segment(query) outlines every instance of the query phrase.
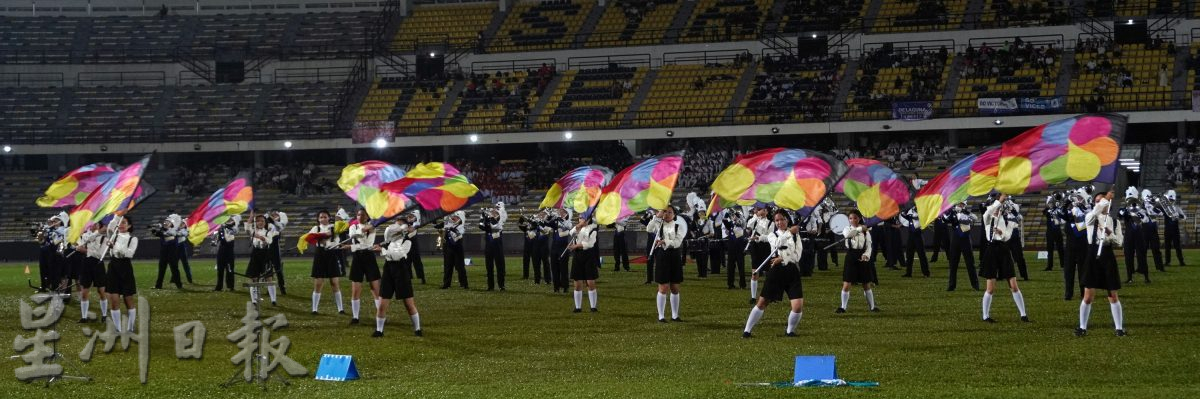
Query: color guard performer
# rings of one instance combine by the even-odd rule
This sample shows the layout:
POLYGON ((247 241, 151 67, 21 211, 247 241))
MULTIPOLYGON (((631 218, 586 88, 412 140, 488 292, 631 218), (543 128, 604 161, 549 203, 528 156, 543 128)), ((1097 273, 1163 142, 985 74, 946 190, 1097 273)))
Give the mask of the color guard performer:
POLYGON ((1024 218, 1019 205, 1010 198, 1006 203, 1006 210, 1004 216, 1013 227, 1012 236, 1008 241, 1008 248, 1010 252, 1018 273, 1022 280, 1029 280, 1026 261, 1024 255, 1023 222, 1024 218))
POLYGON ((413 325, 414 335, 418 337, 423 336, 420 321, 420 317, 413 298, 414 294, 409 256, 412 242, 410 232, 416 229, 410 227, 408 218, 397 218, 394 223, 385 229, 384 239, 381 244, 373 246, 372 250, 381 253, 385 260, 381 290, 381 300, 376 312, 376 328, 371 337, 382 337, 386 321, 386 316, 389 305, 391 299, 402 299, 413 325))
POLYGON ((309 234, 323 234, 327 236, 317 241, 312 265, 311 276, 313 280, 312 305, 311 310, 313 315, 317 315, 321 296, 321 291, 326 280, 329 282, 333 292, 337 309, 339 314, 345 314, 339 283, 342 273, 339 265, 338 254, 340 250, 338 245, 340 241, 335 232, 329 212, 323 210, 318 213, 318 225, 311 228, 309 234))
POLYGON ((987 229, 987 245, 985 255, 982 260, 980 276, 986 279, 986 288, 982 301, 982 320, 989 323, 995 323, 990 314, 996 280, 1007 280, 1013 298, 1023 322, 1029 322, 1022 293, 1019 288, 1014 271, 1014 262, 1009 241, 1015 239, 1014 232, 1017 226, 1011 216, 1012 210, 1007 194, 999 194, 997 198, 985 211, 983 216, 985 229, 987 229))
MULTIPOLYGON (((279 233, 269 224, 265 215, 251 213, 252 225, 247 225, 247 231, 251 238, 252 249, 251 256, 245 275, 250 278, 253 283, 272 282, 275 273, 270 269, 273 265, 273 260, 270 251, 270 244, 279 233)), ((259 288, 253 286, 249 288, 251 301, 258 304, 261 300, 259 288)), ((266 287, 273 305, 276 305, 276 288, 273 284, 266 287)))
POLYGON ((597 301, 596 281, 598 277, 599 264, 600 260, 599 250, 596 246, 598 225, 593 222, 590 217, 580 213, 579 222, 570 230, 571 234, 574 238, 572 244, 568 245, 567 249, 573 252, 573 263, 571 269, 571 277, 574 281, 574 313, 580 313, 582 309, 582 289, 586 284, 588 298, 591 312, 598 312, 597 301))
POLYGON ((770 211, 764 206, 756 205, 754 215, 747 221, 746 226, 747 233, 750 234, 749 243, 751 263, 752 271, 750 285, 750 303, 754 304, 758 302, 758 279, 763 270, 756 270, 766 261, 771 249, 769 239, 772 229, 772 222, 769 215, 770 211))
POLYGON ((1079 311, 1079 325, 1075 331, 1075 335, 1081 337, 1086 335, 1093 301, 1096 289, 1105 289, 1108 293, 1107 297, 1110 305, 1116 336, 1126 336, 1123 324, 1123 308, 1119 299, 1120 277, 1112 247, 1115 244, 1121 242, 1121 227, 1117 225, 1109 214, 1113 194, 1109 192, 1095 196, 1096 205, 1086 217, 1088 241, 1089 245, 1087 267, 1085 274, 1083 299, 1079 311))
POLYGON ((869 233, 870 228, 862 224, 862 215, 856 210, 850 210, 848 217, 851 223, 841 233, 847 249, 846 255, 844 259, 843 278, 843 283, 840 295, 841 305, 834 313, 845 313, 849 303, 851 286, 861 284, 870 312, 879 312, 880 310, 876 305, 873 290, 877 277, 875 266, 871 259, 870 252, 872 248, 871 237, 869 233))
POLYGON ((80 271, 81 301, 81 316, 80 323, 88 322, 88 316, 90 300, 89 292, 91 287, 96 287, 100 300, 100 322, 104 322, 108 315, 108 296, 106 290, 107 271, 101 258, 107 250, 106 234, 97 222, 81 235, 76 247, 85 257, 80 271))
POLYGON ((789 228, 790 221, 787 212, 781 209, 775 212, 774 220, 775 230, 769 235, 772 254, 767 264, 762 267, 767 270, 767 281, 762 294, 756 305, 752 308, 743 332, 743 338, 751 338, 753 328, 761 318, 765 309, 770 303, 781 301, 785 292, 789 298, 791 310, 787 322, 786 337, 796 337, 795 330, 802 317, 804 303, 801 273, 799 263, 802 250, 802 242, 789 228))
POLYGON ((375 246, 376 236, 375 227, 371 223, 370 218, 365 209, 359 209, 356 214, 357 222, 349 226, 350 243, 341 246, 342 250, 349 249, 352 254, 352 262, 349 276, 352 283, 351 304, 351 325, 359 324, 360 320, 361 300, 361 295, 364 282, 368 284, 374 301, 375 309, 380 307, 380 272, 373 250, 375 246))
POLYGON ((669 296, 673 321, 682 321, 679 317, 679 308, 680 304, 679 287, 683 280, 683 268, 684 256, 681 249, 689 227, 683 217, 677 215, 674 206, 666 206, 647 226, 647 231, 654 231, 656 239, 650 255, 656 263, 655 274, 655 281, 658 285, 656 300, 659 322, 666 323, 665 308, 669 296))
POLYGON ((109 235, 115 233, 109 253, 111 255, 107 279, 107 291, 113 307, 110 312, 112 323, 117 333, 132 333, 136 324, 136 303, 135 296, 137 292, 135 277, 132 267, 132 259, 135 255, 139 240, 131 234, 131 222, 128 217, 118 216, 108 226, 109 235), (127 326, 122 324, 120 308, 122 301, 127 309, 127 326))

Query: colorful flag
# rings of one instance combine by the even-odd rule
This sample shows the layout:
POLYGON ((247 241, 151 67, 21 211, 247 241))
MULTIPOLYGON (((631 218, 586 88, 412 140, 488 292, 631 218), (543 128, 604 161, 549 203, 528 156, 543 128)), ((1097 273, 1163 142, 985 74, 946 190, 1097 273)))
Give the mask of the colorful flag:
POLYGON ((706 209, 705 217, 707 218, 714 214, 719 214, 723 210, 738 204, 732 201, 727 201, 721 198, 717 194, 713 193, 706 209))
POLYGON ((595 221, 602 225, 612 224, 633 214, 648 209, 663 209, 668 206, 683 162, 683 151, 677 151, 644 160, 625 169, 613 177, 611 182, 602 190, 599 201, 595 209, 595 221))
MULTIPOLYGON (((430 162, 417 165, 402 178, 383 185, 385 191, 406 196, 416 201, 422 210, 430 210, 439 209, 447 213, 456 211, 479 200, 482 196, 478 187, 471 183, 459 170, 449 163, 430 162)), ((388 214, 384 219, 395 216, 398 212, 388 214)), ((408 209, 415 209, 410 205, 408 209)), ((380 219, 372 216, 373 219, 380 219)))
POLYGON ((186 221, 188 228, 188 240, 194 245, 200 245, 206 237, 215 232, 232 216, 240 214, 253 207, 253 193, 250 172, 242 172, 225 186, 217 190, 204 202, 199 205, 189 216, 186 221))
POLYGON ((404 177, 406 172, 399 167, 382 161, 370 160, 345 166, 337 184, 345 193, 363 207, 372 219, 378 219, 397 214, 407 206, 409 201, 403 194, 382 189, 384 184, 398 180, 404 177))
POLYGON ((1000 154, 998 178, 995 189, 999 192, 1014 195, 1040 191, 1051 185, 1068 181, 1086 182, 1099 181, 1111 184, 1115 180, 1118 154, 1125 135, 1127 117, 1115 114, 1085 114, 1037 126, 1003 143, 1000 154))
POLYGON ((717 176, 711 185, 713 192, 725 200, 734 202, 740 205, 750 205, 756 203, 770 204, 782 208, 796 211, 806 217, 823 199, 848 169, 845 163, 827 154, 804 149, 772 148, 741 155, 717 176))
POLYGON ((922 229, 926 227, 955 204, 963 201, 972 196, 986 195, 996 187, 1001 149, 998 145, 964 158, 926 183, 917 193, 915 201, 922 229))
POLYGON ((297 249, 301 254, 307 250, 310 245, 315 245, 319 240, 328 238, 331 236, 327 233, 305 233, 299 237, 297 244, 297 249))
POLYGON ((106 163, 97 163, 84 166, 71 171, 58 179, 45 190, 45 194, 36 200, 37 206, 45 208, 72 207, 82 202, 94 190, 115 173, 111 165, 106 163))
POLYGON ((863 224, 873 225, 896 216, 911 203, 916 191, 908 181, 879 161, 861 158, 853 158, 845 161, 848 169, 845 175, 835 186, 836 191, 842 193, 855 202, 864 219, 863 224))
POLYGON ((132 208, 138 197, 137 193, 143 173, 146 169, 152 154, 144 156, 140 161, 128 166, 119 172, 109 177, 70 212, 70 224, 67 237, 68 242, 73 244, 77 242, 83 231, 113 213, 123 214, 132 208))
POLYGON ((599 202, 601 191, 612 179, 614 171, 602 166, 590 165, 576 168, 568 172, 554 183, 547 192, 538 208, 569 208, 578 213, 583 213, 595 206, 599 202))

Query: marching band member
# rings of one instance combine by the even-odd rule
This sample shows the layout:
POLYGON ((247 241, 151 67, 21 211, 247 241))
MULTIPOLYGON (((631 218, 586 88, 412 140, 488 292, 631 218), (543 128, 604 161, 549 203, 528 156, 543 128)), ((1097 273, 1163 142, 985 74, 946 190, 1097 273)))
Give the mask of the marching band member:
POLYGON ((597 291, 595 282, 598 278, 598 271, 600 259, 599 250, 596 246, 598 225, 593 222, 590 217, 585 214, 580 214, 579 221, 571 230, 574 242, 566 248, 574 252, 571 270, 571 277, 574 281, 574 313, 580 313, 582 309, 582 289, 586 284, 588 291, 588 298, 591 312, 597 312, 597 291))
MULTIPOLYGON (((550 285, 554 285, 554 273, 552 265, 550 250, 550 246, 552 238, 556 229, 552 222, 550 212, 554 211, 548 208, 541 211, 536 217, 537 234, 535 238, 534 248, 535 252, 535 264, 534 268, 541 270, 542 281, 550 285)), ((540 284, 536 279, 535 273, 535 283, 540 284)))
MULTIPOLYGON (((1072 200, 1070 207, 1063 212, 1069 222, 1065 224, 1065 228, 1067 240, 1067 250, 1065 260, 1063 264, 1064 292, 1064 300, 1072 300, 1075 290, 1075 282, 1079 281, 1080 295, 1082 296, 1084 274, 1087 269, 1088 250, 1089 244, 1087 236, 1087 229, 1086 216, 1089 211, 1086 203, 1072 200)), ((1081 193, 1075 197, 1082 201, 1087 197, 1081 193)))
POLYGON ((107 250, 106 235, 103 231, 100 224, 96 223, 81 235, 76 247, 85 257, 80 275, 81 297, 81 316, 80 323, 88 323, 89 299, 89 291, 92 286, 96 287, 100 300, 100 321, 104 322, 108 314, 108 296, 106 290, 106 272, 104 264, 101 258, 107 250))
POLYGON ((380 275, 379 268, 372 250, 375 246, 376 232, 365 209, 358 209, 357 214, 357 223, 349 226, 350 244, 343 245, 341 249, 348 249, 352 251, 352 262, 349 276, 352 283, 351 304, 351 325, 359 324, 359 318, 361 307, 361 293, 364 281, 369 285, 375 304, 375 308, 379 309, 380 275))
MULTIPOLYGON (((270 244, 279 233, 268 223, 265 215, 255 215, 251 213, 252 225, 247 226, 247 231, 251 238, 252 250, 250 260, 245 273, 253 282, 270 282, 274 276, 274 272, 268 268, 273 266, 272 256, 270 252, 270 244)), ((253 286, 249 288, 251 301, 255 303, 261 302, 259 288, 253 286)), ((267 290, 271 299, 272 305, 276 305, 276 291, 274 285, 268 285, 267 290)))
POLYGON ((1143 239, 1142 227, 1143 211, 1139 205, 1139 201, 1135 195, 1126 197, 1126 206, 1119 210, 1118 214, 1125 231, 1123 246, 1127 278, 1126 284, 1132 284, 1134 272, 1143 274, 1146 283, 1150 283, 1143 239))
POLYGON ((734 273, 738 275, 740 288, 746 288, 745 251, 746 233, 745 222, 739 209, 733 212, 728 212, 723 220, 724 227, 722 230, 727 247, 727 253, 728 257, 726 271, 728 289, 735 289, 734 282, 734 273))
POLYGON ((409 274, 411 279, 411 275, 421 280, 421 284, 426 284, 426 278, 422 259, 420 253, 420 248, 418 236, 418 229, 421 225, 420 218, 420 211, 415 210, 406 215, 408 226, 407 238, 411 244, 408 255, 409 264, 413 270, 409 274))
POLYGON ((795 224, 798 236, 803 243, 804 250, 802 251, 800 262, 802 277, 811 277, 816 264, 816 250, 818 246, 814 240, 820 235, 821 216, 815 208, 807 218, 800 218, 797 214, 797 219, 795 224))
POLYGON ((317 241, 312 265, 311 276, 313 280, 312 305, 311 309, 313 315, 317 315, 321 296, 321 291, 326 280, 328 281, 333 292, 338 313, 345 314, 339 283, 342 274, 338 258, 339 246, 339 239, 334 229, 329 212, 323 210, 318 213, 318 225, 311 228, 309 234, 324 234, 328 236, 317 241))
POLYGON ((614 271, 620 271, 623 266, 625 271, 630 271, 630 268, 627 244, 625 240, 625 235, 627 219, 623 219, 617 221, 609 227, 614 229, 613 242, 613 253, 612 257, 614 262, 614 271))
MULTIPOLYGON (((708 273, 708 253, 704 239, 707 232, 711 232, 711 226, 708 221, 704 216, 704 207, 700 204, 692 204, 692 212, 684 216, 685 220, 690 228, 687 235, 688 239, 685 243, 685 247, 687 251, 696 262, 698 274, 699 278, 706 278, 708 273)), ((688 195, 694 195, 693 192, 688 195)))
MULTIPOLYGON (((343 243, 349 240, 349 230, 350 216, 344 208, 339 207, 334 215, 334 233, 337 243, 343 243)), ((335 252, 339 276, 345 276, 350 265, 346 257, 346 251, 339 247, 335 252)))
POLYGON ((647 225, 647 231, 654 231, 656 239, 652 247, 651 257, 655 258, 656 265, 655 272, 655 281, 658 285, 656 300, 659 322, 666 323, 665 308, 669 293, 672 321, 682 321, 679 317, 679 308, 680 304, 679 287, 683 280, 683 256, 681 249, 688 230, 687 224, 683 217, 676 215, 675 207, 668 205, 647 225))
MULTIPOLYGON (((645 229, 646 239, 646 248, 653 248, 654 244, 657 240, 654 231, 650 230, 648 226, 657 216, 656 212, 652 210, 647 210, 642 216, 640 220, 645 229)), ((654 281, 655 271, 654 272, 655 266, 654 259, 648 256, 646 262, 647 271, 645 285, 649 285, 654 281)))
POLYGON ((115 233, 109 253, 111 255, 106 284, 110 302, 114 305, 110 311, 111 319, 117 333, 132 333, 136 324, 136 283, 131 261, 136 252, 139 239, 131 234, 131 222, 128 217, 118 216, 108 226, 109 235, 115 233), (121 321, 121 313, 119 309, 122 299, 127 310, 128 326, 123 325, 121 321))
POLYGON ((538 262, 534 261, 535 252, 534 247, 536 240, 537 232, 533 222, 526 215, 521 215, 518 220, 518 227, 524 237, 522 249, 522 264, 523 268, 522 279, 525 280, 529 279, 531 262, 535 265, 534 272, 537 281, 540 283, 540 271, 538 268, 538 262))
POLYGON ((1006 203, 1006 211, 1003 216, 1007 219, 1008 223, 1013 226, 1013 230, 1011 239, 1009 239, 1007 244, 1018 273, 1022 280, 1029 280, 1026 261, 1024 255, 1023 222, 1024 218, 1019 205, 1010 198, 1006 203))
POLYGON ((901 277, 912 277, 912 271, 914 260, 919 260, 923 277, 930 277, 930 272, 929 263, 926 257, 924 240, 918 213, 915 207, 913 207, 899 215, 901 225, 907 228, 908 234, 904 262, 906 269, 906 273, 901 277))
POLYGON ((844 260, 843 283, 840 295, 841 305, 834 313, 845 313, 850 299, 850 288, 857 283, 863 287, 863 292, 868 304, 868 308, 872 313, 880 310, 876 305, 873 293, 873 288, 877 278, 875 266, 871 261, 872 239, 869 233, 870 228, 862 224, 862 215, 856 210, 850 210, 848 216, 851 224, 843 230, 841 234, 844 239, 847 250, 844 260))
POLYGON ((988 240, 985 255, 982 259, 980 276, 986 278, 986 287, 982 302, 982 320, 989 323, 996 323, 990 316, 990 312, 996 280, 1006 280, 1012 292, 1013 299, 1017 307, 1023 322, 1029 322, 1022 293, 1019 288, 1014 271, 1014 262, 1008 241, 1015 239, 1014 234, 1017 225, 1010 216, 1011 212, 1007 194, 999 194, 997 198, 986 210, 983 217, 988 240))
POLYGON ((1097 194, 1094 200, 1097 205, 1086 215, 1087 233, 1089 243, 1087 269, 1085 273, 1083 298, 1079 311, 1079 325, 1075 331, 1075 335, 1081 337, 1086 335, 1093 301, 1096 289, 1106 289, 1117 337, 1126 335, 1123 325, 1123 308, 1118 295, 1121 284, 1112 246, 1121 241, 1121 227, 1117 225, 1109 214, 1113 195, 1111 191, 1104 194, 1097 194))
POLYGON ((1158 230, 1157 218, 1163 215, 1162 208, 1155 204, 1156 200, 1148 189, 1142 189, 1142 199, 1143 211, 1142 215, 1143 235, 1142 239, 1145 247, 1143 251, 1153 255, 1154 265, 1158 271, 1165 271, 1160 244, 1160 238, 1158 230))
POLYGON ((376 330, 371 337, 382 337, 386 321, 387 310, 391 299, 402 299, 413 325, 414 335, 418 337, 423 336, 420 321, 420 317, 413 298, 412 276, 409 256, 413 242, 410 232, 416 229, 409 226, 409 218, 397 218, 396 222, 386 228, 383 243, 373 246, 372 250, 379 252, 383 255, 385 261, 381 286, 381 300, 376 312, 376 330))
POLYGON ((214 291, 221 291, 226 285, 229 291, 234 291, 235 261, 235 240, 236 236, 239 231, 237 226, 241 223, 241 215, 234 215, 224 224, 219 228, 214 238, 217 246, 217 282, 214 291))
POLYGON ((1048 255, 1046 267, 1043 271, 1052 271, 1054 266, 1055 252, 1058 252, 1061 266, 1065 268, 1065 263, 1064 242, 1062 230, 1064 223, 1065 216, 1060 204, 1051 196, 1047 201, 1043 214, 1045 219, 1046 242, 1048 255))
POLYGON ((570 253, 566 249, 571 240, 570 235, 570 231, 573 226, 570 221, 572 212, 562 208, 556 210, 557 216, 549 220, 554 228, 554 233, 551 239, 551 244, 550 251, 553 279, 554 292, 559 292, 560 288, 564 295, 568 290, 568 268, 570 253))
POLYGON ((1186 265, 1183 258, 1181 250, 1181 238, 1179 227, 1181 221, 1186 219, 1186 214, 1175 205, 1178 196, 1174 190, 1168 190, 1164 196, 1170 201, 1165 205, 1164 216, 1164 241, 1166 256, 1165 265, 1171 265, 1171 248, 1175 249, 1176 256, 1182 266, 1186 265))
POLYGON ((503 234, 503 227, 508 217, 503 202, 498 202, 495 208, 486 212, 480 223, 480 227, 485 236, 485 263, 487 278, 488 291, 492 291, 498 284, 500 291, 505 291, 505 280, 506 272, 502 238, 503 234))
POLYGON ((155 289, 161 289, 164 277, 169 265, 171 275, 170 282, 176 285, 177 288, 182 288, 182 282, 179 275, 178 260, 178 240, 182 222, 181 217, 177 214, 171 214, 162 223, 154 234, 160 238, 160 244, 159 265, 157 279, 155 285, 155 289))
POLYGON ((951 235, 949 230, 953 227, 947 224, 945 217, 937 217, 934 222, 934 252, 929 260, 932 262, 938 262, 939 253, 944 252, 947 257, 949 256, 950 252, 951 235))
POLYGON ((466 271, 463 245, 462 241, 465 235, 465 211, 456 211, 450 216, 449 221, 442 226, 443 232, 443 256, 444 260, 442 289, 449 289, 453 274, 457 271, 459 284, 464 289, 468 289, 468 283, 466 271))
POLYGON ((771 221, 769 217, 769 210, 764 206, 756 204, 754 215, 747 221, 746 226, 747 233, 750 234, 749 243, 752 272, 750 284, 750 304, 758 303, 758 279, 761 272, 758 268, 766 261, 770 251, 769 237, 771 233, 771 221))
POLYGON ((975 263, 970 234, 971 225, 978 219, 969 210, 965 201, 957 205, 945 214, 947 228, 950 230, 951 240, 949 256, 949 282, 947 292, 956 290, 957 274, 960 258, 965 258, 966 262, 967 274, 972 286, 975 290, 979 289, 975 267, 975 263))
POLYGON ((189 235, 189 227, 182 218, 179 221, 177 232, 177 259, 189 284, 194 284, 188 259, 189 257, 189 252, 191 248, 190 243, 187 238, 189 235))
POLYGON ((710 215, 706 223, 707 229, 704 233, 708 244, 710 274, 720 274, 725 260, 725 239, 724 226, 721 221, 728 210, 721 210, 720 212, 710 215))
POLYGON ((756 305, 752 308, 743 332, 743 338, 751 338, 753 328, 761 318, 765 309, 770 303, 781 301, 785 292, 789 298, 791 310, 789 314, 786 332, 787 337, 796 337, 795 330, 802 317, 804 300, 799 262, 802 251, 802 242, 789 228, 789 218, 787 212, 781 209, 775 212, 774 220, 775 230, 769 236, 773 256, 764 267, 767 271, 767 283, 756 305))
POLYGON ((899 264, 904 264, 902 257, 904 248, 901 235, 901 224, 898 217, 893 217, 885 220, 881 224, 883 237, 884 239, 883 245, 884 256, 886 260, 885 267, 892 270, 900 270, 899 264))
POLYGON ((61 287, 62 279, 62 262, 61 255, 58 251, 62 243, 65 242, 66 228, 69 218, 65 212, 60 212, 59 214, 49 218, 36 234, 36 240, 40 243, 39 254, 39 273, 41 283, 40 287, 44 290, 57 290, 61 287))
MULTIPOLYGON (((276 284, 278 285, 280 293, 287 295, 285 281, 284 268, 282 262, 281 255, 280 242, 282 239, 283 233, 288 223, 288 219, 286 213, 277 211, 273 211, 268 214, 268 223, 274 228, 277 233, 271 243, 269 248, 269 252, 276 276, 276 284)), ((232 283, 230 283, 230 289, 233 289, 232 283)))

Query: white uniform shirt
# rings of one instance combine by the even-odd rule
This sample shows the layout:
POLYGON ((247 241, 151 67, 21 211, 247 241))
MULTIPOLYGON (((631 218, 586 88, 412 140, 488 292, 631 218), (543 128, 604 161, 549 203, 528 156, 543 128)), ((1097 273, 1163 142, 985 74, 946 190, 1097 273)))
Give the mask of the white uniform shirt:
POLYGON ((348 230, 351 238, 351 251, 369 250, 374 246, 376 235, 376 229, 374 228, 370 229, 369 233, 364 233, 365 227, 361 222, 350 226, 348 230))
POLYGON ((332 223, 327 225, 318 225, 311 228, 309 233, 314 234, 324 233, 330 236, 328 237, 317 241, 317 245, 321 246, 329 250, 333 250, 337 248, 339 242, 336 236, 333 232, 333 227, 332 223))
POLYGON ((136 251, 138 244, 138 238, 132 236, 128 233, 119 233, 114 240, 113 248, 110 253, 113 258, 124 259, 129 259, 133 257, 136 251))
POLYGON ((777 230, 768 236, 768 241, 771 245, 777 256, 783 259, 782 264, 798 264, 800 260, 803 246, 802 241, 793 236, 789 230, 777 230))
POLYGON ((840 234, 845 238, 846 247, 850 249, 864 249, 863 256, 870 257, 872 253, 872 239, 865 226, 854 227, 852 226, 846 226, 840 234))
POLYGON ((574 237, 575 243, 581 245, 580 250, 588 250, 594 247, 596 243, 596 234, 597 224, 589 224, 580 229, 572 228, 571 233, 574 237))
POLYGON ((269 224, 268 227, 262 228, 255 228, 250 231, 252 242, 252 246, 257 249, 265 249, 269 247, 274 238, 278 234, 269 224))
POLYGON ((680 248, 686 236, 687 230, 687 222, 681 217, 677 215, 673 221, 665 222, 656 217, 647 227, 647 231, 658 233, 657 239, 664 242, 665 249, 673 249, 680 248))

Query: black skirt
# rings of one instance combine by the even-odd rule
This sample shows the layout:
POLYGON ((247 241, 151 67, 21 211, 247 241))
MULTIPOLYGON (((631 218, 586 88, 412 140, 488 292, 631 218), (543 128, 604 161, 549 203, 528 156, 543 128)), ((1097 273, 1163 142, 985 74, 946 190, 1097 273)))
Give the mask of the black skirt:
POLYGON ((1087 248, 1087 259, 1084 267, 1082 284, 1083 288, 1103 289, 1111 291, 1115 291, 1121 289, 1121 280, 1117 265, 1116 259, 1111 246, 1105 246, 1097 256, 1097 245, 1089 245, 1087 248))
POLYGON ((407 259, 397 261, 385 261, 380 290, 382 299, 405 299, 413 297, 413 289, 411 281, 411 262, 407 259))
POLYGON ((846 255, 844 263, 842 281, 854 284, 877 283, 877 274, 875 264, 869 259, 865 261, 860 260, 865 251, 864 249, 849 249, 846 255))
POLYGON ((654 271, 654 279, 657 284, 678 284, 683 282, 683 260, 679 249, 663 249, 659 248, 653 254, 655 266, 654 271))
POLYGON ((571 279, 576 281, 597 280, 599 276, 598 267, 599 269, 599 254, 595 247, 588 250, 578 250, 574 251, 573 261, 570 273, 571 279))
POLYGON ((249 262, 245 273, 248 278, 256 279, 270 276, 263 276, 267 272, 268 264, 273 263, 269 248, 253 248, 249 262))
POLYGON ((131 260, 126 258, 115 258, 110 261, 108 269, 106 292, 126 296, 132 296, 137 293, 135 280, 131 260))
POLYGON ((1006 280, 1015 277, 1014 264, 1008 242, 1002 241, 994 241, 986 244, 984 255, 981 260, 981 264, 979 276, 986 279, 1006 280))
POLYGON ((107 279, 106 272, 103 262, 99 259, 88 256, 84 258, 82 269, 80 272, 80 285, 85 288, 96 287, 105 288, 107 279))
POLYGON ((801 273, 798 265, 793 263, 785 264, 782 263, 772 267, 766 271, 767 276, 767 280, 761 296, 771 302, 777 302, 782 300, 785 292, 789 299, 803 299, 803 293, 801 277, 801 273))
POLYGON ((349 276, 351 281, 360 283, 365 281, 372 282, 380 279, 380 271, 374 253, 369 250, 360 250, 354 252, 349 276))
POLYGON ((79 252, 75 252, 64 259, 66 268, 64 272, 66 277, 72 280, 78 280, 83 267, 83 263, 85 255, 79 252))
POLYGON ((328 250, 322 247, 318 247, 314 255, 311 273, 311 278, 335 278, 343 276, 339 265, 338 253, 341 250, 328 250))

